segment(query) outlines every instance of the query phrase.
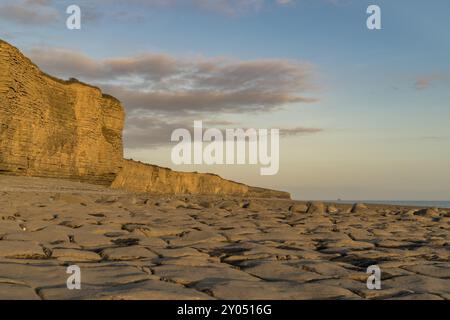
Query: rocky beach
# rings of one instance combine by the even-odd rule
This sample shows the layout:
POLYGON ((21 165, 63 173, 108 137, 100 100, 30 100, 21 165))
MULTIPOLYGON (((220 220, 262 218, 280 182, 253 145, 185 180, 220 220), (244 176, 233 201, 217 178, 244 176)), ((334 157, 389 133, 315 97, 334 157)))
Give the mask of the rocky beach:
POLYGON ((450 210, 387 206, 350 205, 300 202, 285 199, 273 200, 264 199, 208 196, 178 196, 131 193, 88 184, 50 179, 0 176, 0 299, 371 299, 450 299, 449 232, 450 210), (382 273, 382 290, 368 290, 366 268, 371 265, 378 265, 382 273), (81 290, 68 290, 66 268, 74 263, 81 268, 81 290))

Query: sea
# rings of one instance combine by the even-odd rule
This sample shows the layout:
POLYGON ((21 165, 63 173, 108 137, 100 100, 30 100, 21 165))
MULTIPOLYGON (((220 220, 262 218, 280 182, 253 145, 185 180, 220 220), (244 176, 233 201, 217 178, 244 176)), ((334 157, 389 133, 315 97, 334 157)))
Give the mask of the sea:
POLYGON ((342 203, 362 203, 371 204, 394 205, 406 206, 423 207, 447 208, 450 208, 450 201, 413 201, 391 200, 375 200, 377 201, 371 200, 341 200, 337 201, 335 200, 329 202, 342 203))

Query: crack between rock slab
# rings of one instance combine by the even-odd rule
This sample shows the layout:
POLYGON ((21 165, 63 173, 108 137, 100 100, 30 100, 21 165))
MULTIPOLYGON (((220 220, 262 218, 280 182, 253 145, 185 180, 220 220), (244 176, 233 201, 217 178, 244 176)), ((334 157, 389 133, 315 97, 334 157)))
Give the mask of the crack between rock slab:
MULTIPOLYGON (((446 279, 450 279, 450 277, 438 277, 431 275, 415 271, 412 271, 405 269, 405 266, 401 266, 397 268, 404 270, 404 271, 412 273, 411 276, 415 275, 428 277, 441 280, 446 279)), ((394 276, 390 277, 393 278, 394 276)))

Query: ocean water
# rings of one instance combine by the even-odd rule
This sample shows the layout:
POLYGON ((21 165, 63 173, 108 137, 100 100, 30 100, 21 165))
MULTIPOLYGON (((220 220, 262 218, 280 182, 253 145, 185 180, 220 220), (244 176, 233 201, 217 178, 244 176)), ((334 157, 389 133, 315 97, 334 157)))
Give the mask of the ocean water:
POLYGON ((412 201, 390 200, 379 200, 375 201, 371 200, 354 200, 352 201, 342 200, 340 201, 335 201, 333 202, 340 203, 359 203, 376 204, 397 205, 404 206, 427 207, 446 208, 450 208, 450 201, 412 201))

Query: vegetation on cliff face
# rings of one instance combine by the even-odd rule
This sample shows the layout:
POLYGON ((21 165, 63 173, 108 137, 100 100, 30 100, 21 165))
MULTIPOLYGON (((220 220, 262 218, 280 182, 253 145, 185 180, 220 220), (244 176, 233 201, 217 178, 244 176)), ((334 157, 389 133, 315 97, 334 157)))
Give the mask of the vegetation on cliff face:
POLYGON ((123 149, 122 134, 125 115, 120 101, 113 97, 102 93, 99 88, 81 82, 76 79, 62 80, 42 72, 31 60, 27 58, 16 48, 0 40, 0 172, 5 174, 63 178, 111 186, 137 192, 167 193, 174 194, 207 194, 289 198, 288 193, 250 187, 240 183, 226 180, 214 174, 185 173, 123 159, 123 149))

